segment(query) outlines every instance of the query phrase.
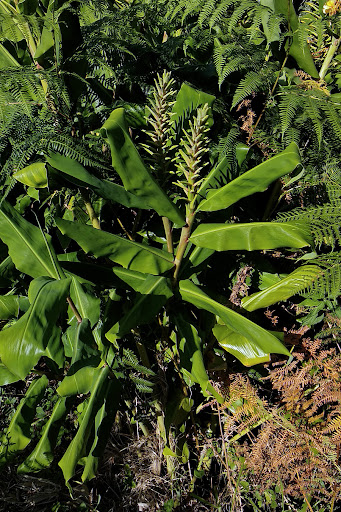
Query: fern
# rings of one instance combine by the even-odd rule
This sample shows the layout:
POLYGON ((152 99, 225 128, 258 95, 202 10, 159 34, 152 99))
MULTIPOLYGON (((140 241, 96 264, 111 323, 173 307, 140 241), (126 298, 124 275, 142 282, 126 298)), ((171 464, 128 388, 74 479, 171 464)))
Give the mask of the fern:
POLYGON ((279 109, 282 131, 282 136, 284 137, 292 123, 300 118, 305 124, 308 120, 313 125, 315 133, 319 146, 320 146, 323 138, 324 126, 330 125, 336 137, 341 141, 341 124, 340 119, 341 109, 341 105, 328 96, 323 86, 314 80, 307 79, 302 81, 300 85, 307 90, 301 90, 296 87, 291 86, 284 89, 277 95, 280 99, 279 105, 279 109))

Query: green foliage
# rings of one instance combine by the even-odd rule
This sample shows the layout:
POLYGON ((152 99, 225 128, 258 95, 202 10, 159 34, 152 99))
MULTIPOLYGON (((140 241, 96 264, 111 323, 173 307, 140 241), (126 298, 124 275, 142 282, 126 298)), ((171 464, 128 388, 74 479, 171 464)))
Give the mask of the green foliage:
MULTIPOLYGON (((339 246, 339 187, 330 185, 330 205, 287 212, 268 222, 280 198, 281 179, 294 186, 302 175, 301 152, 311 135, 315 142, 302 156, 311 166, 341 134, 335 69, 328 82, 318 80, 315 64, 304 35, 311 32, 311 22, 296 13, 291 2, 221 1, 198 2, 146 1, 30 3, 26 0, 20 3, 2 2, 4 26, 0 49, 1 196, 0 213, 0 283, 1 287, 0 384, 5 385, 44 375, 32 381, 2 440, 1 463, 7 463, 26 449, 18 472, 39 472, 53 465, 55 455, 68 487, 75 478, 84 482, 94 478, 118 409, 131 405, 131 398, 148 392, 171 474, 172 458, 182 465, 194 458, 185 439, 186 429, 202 399, 224 402, 223 392, 210 373, 212 367, 238 362, 248 366, 269 362, 271 353, 289 355, 281 334, 264 329, 262 321, 231 306, 239 262, 250 261, 260 277, 264 266, 253 262, 256 252, 279 249, 293 260, 309 246, 326 252, 339 246), (53 387, 53 404, 47 407, 42 393, 49 384, 53 387), (33 433, 38 406, 42 411, 41 426, 33 433), (68 433, 63 426, 66 417, 71 425, 68 433), (302 31, 303 18, 308 28, 302 31)), ((242 307, 251 312, 299 294, 312 301, 336 300, 340 284, 339 253, 314 255, 313 259, 242 301, 242 307)), ((322 21, 313 49, 327 40, 322 21)), ((204 456, 199 460, 194 479, 203 477, 204 456)), ((322 75, 332 62, 315 61, 322 75)))

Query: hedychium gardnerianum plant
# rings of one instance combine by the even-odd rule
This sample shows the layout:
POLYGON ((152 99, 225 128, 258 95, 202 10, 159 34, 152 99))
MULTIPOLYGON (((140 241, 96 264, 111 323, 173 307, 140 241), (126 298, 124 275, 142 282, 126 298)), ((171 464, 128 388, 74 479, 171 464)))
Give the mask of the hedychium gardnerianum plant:
MULTIPOLYGON (((3 297, 9 311, 0 312, 3 319, 9 320, 0 333, 0 381, 3 386, 36 375, 3 437, 0 452, 0 461, 3 465, 22 452, 32 440, 30 426, 49 380, 57 381, 55 404, 31 453, 19 467, 20 471, 41 471, 52 463, 56 444, 63 431, 63 422, 67 414, 74 414, 77 430, 59 463, 67 483, 75 476, 78 464, 83 467, 81 477, 84 482, 93 477, 120 399, 121 389, 126 382, 128 367, 146 378, 147 382, 135 374, 135 381, 146 390, 156 387, 154 356, 161 339, 176 370, 170 379, 181 379, 183 391, 175 397, 164 397, 163 437, 165 441, 172 422, 184 422, 193 407, 193 400, 186 396, 186 387, 198 383, 204 396, 213 396, 219 401, 223 400, 210 381, 203 353, 214 335, 217 348, 222 347, 247 366, 268 361, 271 353, 290 354, 275 335, 225 305, 224 299, 216 300, 216 283, 208 281, 202 269, 216 251, 241 251, 270 250, 283 247, 302 248, 311 244, 311 236, 305 225, 298 221, 232 223, 228 208, 239 200, 266 189, 273 181, 293 171, 300 163, 298 148, 294 143, 281 153, 249 170, 227 184, 229 164, 226 158, 213 164, 205 157, 209 148, 208 129, 213 122, 212 105, 215 97, 183 84, 166 109, 166 135, 162 142, 170 161, 165 178, 158 176, 156 167, 143 160, 131 137, 123 108, 115 109, 98 132, 111 151, 113 179, 102 179, 75 159, 58 153, 47 152, 41 160, 14 172, 14 179, 29 187, 30 195, 39 199, 39 192, 55 183, 50 202, 63 191, 69 190, 69 196, 80 197, 78 190, 82 190, 89 221, 75 215, 70 199, 64 211, 59 203, 60 216, 55 218, 56 229, 46 234, 36 221, 30 222, 4 199, 0 206, 0 236, 4 245, 0 273, 9 285, 9 295, 3 297), (20 274, 30 280, 26 297, 15 295, 15 284, 20 274), (118 204, 127 222, 123 233, 116 224, 118 204), (129 219, 136 219, 139 210, 146 219, 129 233, 129 219), (218 212, 223 222, 206 223, 212 212, 218 212), (130 351, 138 353, 143 365, 137 364, 130 351), (164 217, 169 221, 165 238, 159 235, 165 229, 164 217), (95 206, 100 198, 105 204, 105 211, 95 206), (170 236, 174 251, 170 250, 170 236)), ((47 216, 50 203, 46 200, 43 205, 47 216)))

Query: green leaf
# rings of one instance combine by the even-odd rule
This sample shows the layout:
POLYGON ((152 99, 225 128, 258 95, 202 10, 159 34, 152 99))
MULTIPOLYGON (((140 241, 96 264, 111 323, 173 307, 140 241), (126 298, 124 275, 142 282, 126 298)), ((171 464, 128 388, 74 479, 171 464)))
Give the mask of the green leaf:
POLYGON ((28 298, 15 295, 7 295, 3 296, 0 296, 0 320, 6 320, 13 317, 17 317, 19 313, 19 310, 27 311, 29 304, 28 298))
POLYGON ((253 294, 242 299, 242 307, 249 311, 253 311, 260 308, 264 308, 280 301, 286 300, 290 297, 307 289, 316 279, 321 273, 321 268, 316 265, 305 265, 295 270, 283 279, 262 291, 253 294))
MULTIPOLYGON (((184 120, 188 118, 191 113, 199 107, 205 105, 206 103, 211 107, 216 97, 199 90, 197 90, 185 83, 183 83, 176 97, 172 110, 172 121, 175 126, 180 123, 183 124, 184 120)), ((211 114, 209 122, 209 126, 213 124, 213 119, 211 114)))
POLYGON ((0 361, 0 386, 4 386, 20 380, 18 376, 9 371, 7 367, 3 364, 0 361))
POLYGON ((129 135, 123 108, 120 108, 113 111, 110 116, 101 129, 101 134, 109 143, 111 150, 112 160, 112 164, 114 168, 120 176, 124 186, 127 191, 132 193, 144 201, 146 208, 153 208, 159 215, 167 217, 175 223, 182 227, 185 223, 185 219, 174 203, 173 204, 148 171, 142 160, 129 135))
POLYGON ((72 396, 78 394, 85 394, 90 391, 93 378, 96 372, 101 359, 100 354, 94 339, 89 320, 84 318, 81 323, 78 323, 69 327, 63 337, 64 346, 67 338, 67 342, 66 353, 67 357, 71 357, 71 364, 67 374, 57 389, 57 393, 61 396, 72 396))
POLYGON ((300 68, 314 78, 319 78, 319 75, 314 63, 308 43, 300 41, 298 32, 299 28, 299 19, 296 13, 292 0, 273 0, 273 10, 277 13, 284 15, 288 22, 292 35, 292 39, 289 51, 289 53, 296 61, 300 68))
POLYGON ((54 453, 53 453, 57 443, 60 431, 63 425, 64 419, 68 410, 66 403, 67 398, 59 398, 55 405, 51 414, 48 420, 44 426, 39 440, 36 446, 32 452, 18 468, 18 473, 37 472, 49 467, 54 457, 54 453))
POLYGON ((60 384, 57 389, 57 393, 61 396, 72 396, 80 394, 86 394, 90 391, 94 377, 98 374, 98 368, 94 366, 83 366, 73 374, 65 376, 63 380, 60 384))
POLYGON ((296 221, 289 221, 287 222, 261 222, 241 224, 203 224, 199 225, 190 237, 190 241, 197 246, 219 251, 236 250, 245 250, 249 251, 258 250, 268 250, 282 247, 299 248, 313 244, 312 236, 306 224, 296 221))
MULTIPOLYGON (((262 192, 275 180, 293 171, 300 162, 300 158, 298 148, 296 143, 292 142, 284 151, 246 172, 226 185, 220 188, 207 191, 207 198, 202 201, 198 206, 198 210, 207 211, 215 211, 227 208, 241 199, 257 192, 262 192)), ((204 185, 201 189, 205 190, 204 185)), ((215 176, 212 175, 212 181, 215 176)))
POLYGON ((100 299, 96 297, 92 291, 87 291, 86 287, 80 283, 75 277, 71 277, 70 296, 74 303, 82 319, 89 319, 92 327, 98 322, 100 314, 100 299))
POLYGON ((207 374, 204 362, 202 350, 202 342, 195 327, 188 322, 180 313, 173 318, 176 325, 178 334, 178 349, 180 357, 181 370, 189 373, 192 380, 200 385, 204 396, 208 396, 213 395, 221 404, 224 400, 223 397, 219 395, 210 383, 208 374, 207 374))
MULTIPOLYGON (((283 344, 274 336, 264 329, 253 322, 234 311, 224 306, 212 299, 199 288, 187 279, 186 281, 180 281, 179 286, 180 293, 183 299, 199 308, 210 312, 219 317, 233 335, 231 343, 231 349, 236 357, 241 360, 244 364, 255 364, 257 357, 264 358, 264 354, 277 353, 288 355, 290 354, 283 344)), ((228 343, 225 339, 225 350, 228 343)))
POLYGON ((144 282, 144 284, 140 287, 133 305, 120 321, 115 324, 105 335, 108 340, 113 342, 118 338, 129 332, 131 328, 141 324, 149 323, 156 315, 173 294, 169 280, 163 277, 157 277, 149 275, 144 282))
POLYGON ((33 381, 27 391, 24 398, 20 402, 12 419, 6 433, 1 440, 0 453, 0 465, 10 461, 13 456, 18 452, 24 450, 31 440, 32 435, 31 428, 31 424, 34 417, 37 404, 41 401, 48 383, 47 377, 45 375, 40 378, 33 381))
POLYGON ((118 381, 109 381, 108 386, 102 407, 98 411, 95 417, 94 426, 93 442, 88 455, 81 462, 85 466, 81 477, 83 482, 89 481, 96 476, 99 458, 101 457, 107 444, 108 439, 118 407, 121 387, 118 381))
MULTIPOLYGON (((90 453, 90 457, 97 457, 97 447, 102 448, 104 443, 107 439, 108 431, 108 426, 111 422, 118 402, 120 386, 117 380, 108 380, 110 370, 108 366, 96 369, 91 386, 91 394, 86 404, 79 422, 80 424, 77 432, 59 463, 62 470, 66 483, 74 476, 77 463, 85 463, 85 469, 82 477, 84 480, 90 477, 93 471, 93 460, 89 461, 88 466, 84 457, 88 457, 87 448, 90 438, 92 432, 93 438, 90 453), (105 427, 105 435, 100 434, 100 427, 104 418, 103 411, 100 411, 104 403, 107 408, 108 423, 105 427), (95 430, 93 429, 95 421, 95 430)), ((98 452, 103 451, 99 448, 98 452)))
POLYGON ((101 197, 123 205, 130 208, 146 208, 145 201, 137 196, 126 191, 124 187, 107 180, 100 180, 88 172, 78 161, 62 155, 54 153, 50 153, 46 158, 50 165, 62 173, 65 178, 70 182, 78 186, 88 188, 88 187, 101 197))
POLYGON ((18 62, 5 47, 1 44, 0 45, 0 69, 4 69, 12 67, 20 67, 20 65, 18 62))
POLYGON ((126 268, 138 271, 142 269, 147 273, 158 274, 165 272, 173 267, 173 259, 171 255, 164 251, 135 242, 107 232, 95 229, 89 226, 82 225, 60 219, 56 219, 56 224, 63 234, 65 234, 77 242, 86 253, 90 252, 97 257, 107 257, 126 268))
POLYGON ((265 351, 258 345, 250 342, 250 340, 244 336, 234 331, 225 325, 217 324, 213 327, 212 331, 220 345, 220 346, 240 360, 241 363, 246 366, 250 366, 270 361, 270 353, 265 351))
POLYGON ((58 279, 63 276, 63 272, 54 253, 50 240, 50 235, 43 236, 41 230, 21 217, 19 213, 6 201, 2 201, 0 208, 0 238, 8 247, 11 258, 17 269, 32 277, 49 276, 58 279))
POLYGON ((0 332, 0 356, 1 360, 11 372, 23 380, 29 372, 37 363, 42 355, 50 355, 50 351, 47 351, 49 341, 55 334, 55 325, 60 313, 66 307, 66 297, 69 291, 70 279, 57 280, 53 280, 45 278, 40 278, 32 282, 30 289, 33 299, 30 307, 26 313, 12 326, 0 332))
POLYGON ((42 162, 36 162, 14 173, 13 176, 16 180, 30 187, 37 188, 46 188, 48 184, 47 181, 47 176, 46 163, 42 162))

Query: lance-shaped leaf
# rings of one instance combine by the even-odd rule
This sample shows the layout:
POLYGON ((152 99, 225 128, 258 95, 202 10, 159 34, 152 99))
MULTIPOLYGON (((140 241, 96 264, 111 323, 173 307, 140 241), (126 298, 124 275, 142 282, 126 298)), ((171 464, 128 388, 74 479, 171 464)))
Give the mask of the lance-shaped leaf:
POLYGON ((250 342, 248 338, 234 331, 229 327, 225 325, 220 321, 213 327, 212 331, 220 346, 240 360, 241 363, 246 366, 250 366, 270 361, 270 353, 265 350, 259 345, 250 342))
POLYGON ((126 191, 124 187, 107 180, 102 180, 89 173, 79 162, 66 156, 54 153, 50 153, 46 158, 50 165, 62 173, 63 176, 70 182, 80 187, 84 187, 89 188, 101 197, 123 205, 130 208, 150 208, 146 206, 144 200, 126 191))
POLYGON ((70 284, 70 279, 56 280, 52 280, 45 278, 40 278, 31 283, 30 289, 35 288, 31 305, 27 312, 12 326, 0 332, 0 357, 2 361, 9 370, 23 380, 29 372, 37 363, 42 355, 51 355, 51 351, 47 351, 50 339, 55 337, 56 322, 60 313, 65 306, 70 284))
POLYGON ((59 398, 55 405, 51 414, 48 420, 44 426, 38 443, 32 452, 18 468, 18 473, 37 472, 49 467, 54 457, 54 450, 68 409, 66 402, 67 398, 59 398))
POLYGON ((181 370, 184 374, 188 373, 191 380, 199 384, 205 397, 212 395, 221 403, 225 400, 223 398, 213 387, 209 381, 209 377, 206 371, 202 350, 202 342, 195 327, 187 321, 185 319, 180 313, 174 317, 178 335, 178 349, 180 357, 181 370))
POLYGON ((129 135, 123 108, 120 108, 113 111, 110 116, 101 129, 102 136, 107 140, 111 148, 112 162, 113 167, 118 172, 126 190, 137 196, 145 202, 145 207, 153 208, 159 215, 167 217, 175 223, 181 226, 185 224, 184 218, 180 211, 172 201, 167 196, 151 175, 142 160, 129 135))
POLYGON ((30 187, 39 188, 46 188, 48 183, 47 182, 47 166, 45 162, 36 162, 14 173, 13 176, 16 180, 30 187))
POLYGON ((97 257, 107 257, 126 268, 133 270, 139 270, 143 269, 145 272, 157 275, 166 271, 173 267, 173 258, 169 253, 152 247, 128 240, 116 235, 103 231, 95 229, 90 226, 82 225, 60 219, 56 219, 56 224, 63 234, 65 234, 77 242, 85 252, 89 252, 93 254, 97 257))
POLYGON ((284 151, 248 171, 221 188, 208 190, 206 199, 199 204, 198 210, 209 211, 215 211, 227 208, 241 199, 257 192, 262 192, 275 180, 293 171, 300 162, 299 152, 296 143, 292 142, 284 151))
POLYGON ((85 464, 86 468, 84 475, 84 480, 90 477, 91 473, 91 463, 87 467, 85 457, 89 456, 94 457, 100 455, 104 442, 107 438, 108 432, 108 427, 112 421, 117 405, 120 393, 120 385, 117 380, 109 380, 109 366, 98 368, 94 374, 91 386, 91 395, 87 402, 80 418, 78 431, 59 463, 62 470, 66 483, 71 479, 75 473, 77 463, 85 464), (108 418, 108 422, 104 427, 105 432, 100 432, 100 425, 106 416, 99 412, 104 404, 108 418), (90 454, 87 453, 87 447, 89 444, 91 435, 93 435, 92 444, 90 454), (96 428, 94 429, 94 420, 96 428), (96 451, 98 445, 98 454, 96 451), (102 436, 101 440, 98 436, 102 436))
MULTIPOLYGON (((212 299, 197 286, 187 279, 186 281, 180 281, 179 286, 180 293, 183 299, 199 308, 210 312, 219 317, 232 334, 231 343, 233 354, 245 364, 255 364, 264 360, 265 354, 269 359, 269 354, 274 353, 278 353, 288 355, 290 354, 283 344, 273 335, 253 322, 234 311, 226 307, 212 299)), ((227 350, 227 341, 224 347, 227 350)))
POLYGON ((41 401, 48 383, 47 377, 45 375, 40 378, 33 381, 26 393, 24 398, 20 402, 12 419, 6 433, 1 440, 0 453, 0 466, 7 462, 19 451, 24 450, 31 440, 32 435, 31 426, 35 413, 37 404, 41 401))
POLYGON ((32 277, 49 276, 58 279, 63 276, 63 272, 58 262, 51 244, 49 235, 43 235, 40 229, 24 219, 20 215, 8 202, 2 201, 0 208, 0 238, 8 247, 10 256, 17 269, 32 277))
MULTIPOLYGON (((172 110, 172 123, 175 125, 179 124, 183 124, 184 120, 188 118, 191 113, 199 107, 207 104, 211 107, 215 99, 215 96, 206 93, 202 91, 197 90, 185 83, 181 87, 176 97, 172 110)), ((210 111, 209 114, 209 125, 213 125, 213 119, 210 111)))
POLYGON ((96 476, 98 466, 98 462, 104 451, 107 444, 108 439, 118 407, 120 396, 120 390, 121 388, 119 382, 117 380, 109 382, 103 404, 95 416, 94 427, 93 442, 89 451, 86 457, 79 462, 85 466, 81 478, 83 482, 89 481, 96 476))
POLYGON ((239 224, 203 224, 199 225, 190 237, 190 241, 197 246, 219 251, 236 250, 245 250, 249 251, 260 250, 269 250, 283 247, 296 248, 300 248, 313 244, 312 236, 306 225, 302 222, 292 221, 283 223, 281 222, 262 222, 239 224))
POLYGON ((145 324, 152 320, 164 305, 169 298, 173 295, 169 281, 163 277, 157 277, 149 275, 142 286, 140 286, 134 304, 121 320, 114 325, 105 335, 108 340, 112 342, 130 331, 130 329, 140 324, 145 324))
POLYGON ((263 290, 242 299, 242 306, 249 311, 253 311, 260 308, 264 308, 280 301, 283 301, 296 294, 301 292, 310 287, 312 283, 316 280, 323 270, 318 265, 305 265, 295 270, 286 277, 273 285, 263 290))

